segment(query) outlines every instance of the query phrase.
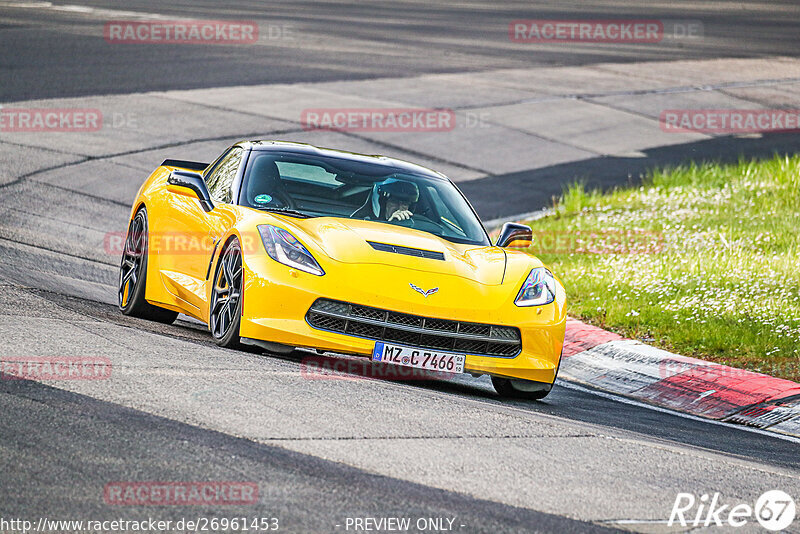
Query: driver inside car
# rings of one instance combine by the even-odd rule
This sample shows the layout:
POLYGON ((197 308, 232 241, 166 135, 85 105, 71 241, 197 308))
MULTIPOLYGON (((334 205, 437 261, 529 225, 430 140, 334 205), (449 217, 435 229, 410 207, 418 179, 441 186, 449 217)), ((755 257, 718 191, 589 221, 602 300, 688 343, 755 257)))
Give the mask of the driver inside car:
POLYGON ((419 191, 417 185, 412 182, 395 178, 388 178, 383 181, 375 184, 369 198, 365 204, 351 216, 355 218, 370 220, 383 220, 388 222, 397 221, 405 221, 411 219, 414 209, 419 198, 419 191))

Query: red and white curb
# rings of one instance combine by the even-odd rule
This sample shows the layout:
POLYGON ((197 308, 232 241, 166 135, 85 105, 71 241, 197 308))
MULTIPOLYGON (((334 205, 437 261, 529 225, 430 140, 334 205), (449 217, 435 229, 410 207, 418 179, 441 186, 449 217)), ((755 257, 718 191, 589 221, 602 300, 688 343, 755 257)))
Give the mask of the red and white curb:
POLYGON ((573 319, 568 319, 565 344, 559 377, 568 380, 665 408, 711 419, 744 425, 800 437, 800 384, 762 374, 674 354, 618 335, 573 319))

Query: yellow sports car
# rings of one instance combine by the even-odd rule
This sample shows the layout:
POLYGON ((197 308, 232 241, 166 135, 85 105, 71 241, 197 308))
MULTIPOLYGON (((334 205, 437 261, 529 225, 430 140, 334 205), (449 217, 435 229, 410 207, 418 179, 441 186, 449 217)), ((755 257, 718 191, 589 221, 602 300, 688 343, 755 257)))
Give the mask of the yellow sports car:
POLYGON ((295 143, 259 141, 236 143, 211 164, 166 159, 142 185, 133 204, 119 277, 119 306, 124 314, 171 323, 180 312, 207 323, 216 343, 224 347, 257 346, 277 353, 298 347, 365 356, 374 360, 427 370, 490 375, 497 391, 504 396, 542 399, 551 389, 558 371, 565 333, 566 297, 562 284, 538 258, 509 246, 530 246, 531 230, 525 226, 506 223, 495 246, 466 198, 445 175, 411 163, 380 156, 367 156, 295 143))

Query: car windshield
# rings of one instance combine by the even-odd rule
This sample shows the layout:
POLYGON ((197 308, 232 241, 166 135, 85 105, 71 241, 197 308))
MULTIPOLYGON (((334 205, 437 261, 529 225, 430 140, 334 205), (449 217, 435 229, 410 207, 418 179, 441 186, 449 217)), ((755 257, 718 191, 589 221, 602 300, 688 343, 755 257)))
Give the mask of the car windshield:
POLYGON ((368 220, 412 228, 431 233, 449 241, 466 244, 489 245, 488 236, 468 203, 452 183, 445 179, 418 174, 389 166, 341 158, 302 154, 254 151, 248 160, 240 196, 239 204, 253 208, 287 213, 291 215, 313 217, 326 216, 368 220))

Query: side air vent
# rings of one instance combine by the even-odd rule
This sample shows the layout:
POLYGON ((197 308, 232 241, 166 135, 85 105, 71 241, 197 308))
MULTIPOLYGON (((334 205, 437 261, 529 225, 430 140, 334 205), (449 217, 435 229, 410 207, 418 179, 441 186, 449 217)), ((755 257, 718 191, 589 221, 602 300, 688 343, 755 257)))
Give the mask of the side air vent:
POLYGON ((438 252, 401 246, 382 243, 367 241, 372 248, 379 251, 401 254, 417 257, 445 261, 444 253, 438 252))

